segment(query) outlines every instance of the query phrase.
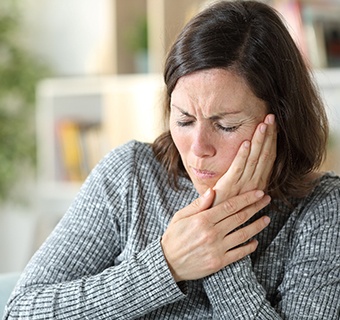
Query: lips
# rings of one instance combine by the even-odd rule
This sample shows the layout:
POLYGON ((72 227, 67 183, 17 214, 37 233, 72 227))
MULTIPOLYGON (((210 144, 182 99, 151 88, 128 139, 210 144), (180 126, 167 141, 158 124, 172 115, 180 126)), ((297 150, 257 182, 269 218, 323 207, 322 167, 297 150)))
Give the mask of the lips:
POLYGON ((215 177, 216 175, 216 173, 211 171, 206 170, 202 170, 194 168, 192 168, 192 170, 196 177, 202 179, 210 179, 215 177))

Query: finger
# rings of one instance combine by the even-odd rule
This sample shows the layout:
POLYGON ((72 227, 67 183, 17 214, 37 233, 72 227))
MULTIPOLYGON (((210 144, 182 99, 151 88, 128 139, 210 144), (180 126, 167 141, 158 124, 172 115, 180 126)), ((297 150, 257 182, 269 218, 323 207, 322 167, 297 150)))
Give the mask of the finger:
POLYGON ((232 250, 227 251, 224 258, 224 264, 225 266, 240 260, 255 251, 258 245, 258 241, 255 239, 245 244, 232 250))
POLYGON ((262 149, 256 169, 254 173, 254 177, 253 177, 255 181, 261 181, 257 187, 265 189, 266 185, 271 173, 272 169, 274 163, 276 158, 277 142, 277 135, 274 115, 271 114, 266 117, 265 122, 268 124, 266 136, 263 145, 262 149))
POLYGON ((225 219, 220 221, 217 225, 218 229, 225 235, 229 234, 231 232, 239 227, 245 223, 258 212, 269 204, 271 200, 270 196, 266 195, 261 199, 257 202, 251 205, 229 217, 225 219))
MULTIPOLYGON (((249 156, 250 148, 250 142, 248 141, 244 141, 241 145, 236 155, 225 176, 233 177, 233 179, 232 179, 235 183, 239 180, 243 173, 247 160, 249 156)), ((221 182, 223 182, 223 176, 221 180, 221 182)))
POLYGON ((250 141, 244 141, 241 145, 231 165, 226 173, 218 180, 216 184, 213 188, 216 192, 215 198, 213 203, 213 207, 214 206, 220 203, 227 197, 231 197, 237 195, 239 190, 232 191, 232 186, 236 187, 239 180, 242 175, 249 155, 250 147, 250 141), (226 190, 226 185, 228 187, 226 190))
POLYGON ((215 224, 221 221, 247 207, 257 202, 264 197, 264 192, 260 190, 253 190, 233 197, 228 199, 224 201, 220 204, 212 208, 205 213, 210 221, 215 224))
POLYGON ((267 227, 270 222, 270 221, 269 217, 265 216, 264 216, 255 221, 249 225, 239 229, 227 235, 224 240, 225 248, 226 251, 230 250, 233 248, 237 247, 246 242, 253 237, 259 233, 266 227, 267 227))
POLYGON ((203 195, 196 199, 188 206, 182 209, 176 213, 173 219, 175 221, 188 217, 208 209, 212 206, 213 201, 215 192, 210 188, 206 190, 206 191, 203 195))
POLYGON ((255 131, 251 142, 250 153, 248 157, 245 169, 243 173, 241 181, 245 181, 243 180, 249 181, 252 177, 257 167, 266 136, 266 133, 268 125, 264 123, 260 123, 257 127, 255 131))

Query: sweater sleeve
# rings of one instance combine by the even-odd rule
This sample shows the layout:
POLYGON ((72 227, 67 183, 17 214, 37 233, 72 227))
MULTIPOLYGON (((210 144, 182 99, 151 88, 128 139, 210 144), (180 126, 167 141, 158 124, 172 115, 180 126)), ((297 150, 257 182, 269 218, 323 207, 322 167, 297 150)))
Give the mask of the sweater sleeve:
POLYGON ((249 257, 245 258, 228 266, 216 273, 204 279, 203 284, 213 309, 213 319, 256 319, 267 320, 282 319, 266 299, 266 293, 262 286, 257 281, 251 267, 251 261, 249 257))
POLYGON ((298 209, 299 213, 294 225, 290 230, 287 238, 289 243, 281 246, 287 251, 281 253, 286 257, 284 273, 281 283, 278 283, 276 301, 267 302, 265 290, 258 282, 252 270, 251 262, 249 257, 231 265, 204 280, 204 286, 213 308, 214 319, 230 318, 237 319, 318 319, 340 319, 340 215, 339 204, 340 194, 338 189, 325 191, 313 199, 309 198, 302 208, 298 209))
MULTIPOLYGON (((122 259, 119 256, 124 248, 124 240, 121 236, 119 218, 126 209, 126 189, 123 185, 129 182, 129 175, 119 163, 112 167, 112 163, 104 160, 94 171, 84 184, 70 208, 52 233, 33 257, 24 271, 8 303, 4 319, 130 319, 139 317, 165 305, 183 299, 184 295, 175 282, 169 270, 162 251, 160 240, 157 236, 141 250, 129 253, 128 258, 122 259), (116 184, 112 187, 107 187, 108 166, 116 175, 116 184)), ((129 168, 129 160, 124 159, 125 165, 129 168)))

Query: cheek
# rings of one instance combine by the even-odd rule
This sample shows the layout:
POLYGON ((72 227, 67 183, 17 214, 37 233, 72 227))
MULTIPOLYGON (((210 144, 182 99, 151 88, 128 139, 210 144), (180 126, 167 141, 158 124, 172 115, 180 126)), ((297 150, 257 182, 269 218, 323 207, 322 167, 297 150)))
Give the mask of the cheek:
POLYGON ((228 138, 224 143, 223 147, 220 148, 223 149, 222 153, 226 155, 224 160, 226 164, 224 168, 225 173, 229 168, 237 154, 242 143, 247 140, 251 142, 255 129, 256 131, 257 124, 255 124, 248 126, 244 127, 244 129, 238 132, 234 135, 228 137, 228 138))
POLYGON ((237 154, 242 143, 247 140, 251 141, 254 131, 256 127, 256 124, 252 124, 254 125, 245 126, 241 130, 230 135, 227 135, 220 139, 218 149, 218 156, 215 160, 218 165, 220 173, 224 173, 228 170, 237 154))
POLYGON ((219 169, 218 171, 222 174, 226 172, 229 168, 237 153, 241 144, 244 140, 242 140, 236 137, 228 137, 230 138, 226 139, 220 143, 218 154, 218 160, 216 159, 214 160, 218 163, 219 169))

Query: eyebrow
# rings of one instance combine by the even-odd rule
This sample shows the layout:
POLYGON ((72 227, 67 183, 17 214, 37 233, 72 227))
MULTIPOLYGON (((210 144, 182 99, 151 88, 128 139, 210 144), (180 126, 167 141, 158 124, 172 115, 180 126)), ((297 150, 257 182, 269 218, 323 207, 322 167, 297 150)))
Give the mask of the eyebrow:
MULTIPOLYGON (((231 112, 222 112, 212 116, 207 119, 214 120, 219 120, 223 118, 228 115, 232 115, 241 113, 241 111, 235 111, 231 112)), ((189 113, 181 108, 173 104, 170 105, 174 107, 177 109, 184 115, 190 117, 195 117, 189 113)))

